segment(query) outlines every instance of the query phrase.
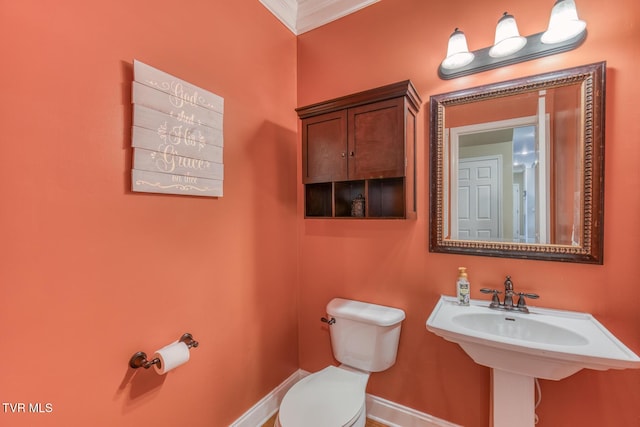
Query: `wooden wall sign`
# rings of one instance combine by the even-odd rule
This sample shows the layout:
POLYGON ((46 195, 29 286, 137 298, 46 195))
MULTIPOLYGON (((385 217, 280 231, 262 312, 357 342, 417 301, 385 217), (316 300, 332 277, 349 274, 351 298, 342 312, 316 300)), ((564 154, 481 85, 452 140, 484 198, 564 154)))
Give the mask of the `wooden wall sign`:
POLYGON ((133 115, 132 138, 133 154, 132 191, 143 192, 218 197, 223 196, 223 120, 224 102, 223 98, 134 59, 134 80, 132 88, 133 115))

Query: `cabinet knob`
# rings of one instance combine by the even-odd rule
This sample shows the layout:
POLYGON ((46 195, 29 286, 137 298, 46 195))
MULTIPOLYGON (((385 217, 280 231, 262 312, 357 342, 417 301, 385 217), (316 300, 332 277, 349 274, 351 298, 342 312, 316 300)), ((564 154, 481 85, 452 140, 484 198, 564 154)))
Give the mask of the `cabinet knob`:
POLYGON ((354 151, 350 151, 349 154, 349 156, 354 157, 355 153, 354 151))

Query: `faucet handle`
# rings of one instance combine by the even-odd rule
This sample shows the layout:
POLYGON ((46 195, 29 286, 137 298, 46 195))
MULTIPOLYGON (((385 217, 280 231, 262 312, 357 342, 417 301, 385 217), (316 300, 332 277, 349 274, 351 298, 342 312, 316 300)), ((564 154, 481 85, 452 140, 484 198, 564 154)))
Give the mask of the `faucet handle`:
POLYGON ((525 309, 526 307, 525 297, 527 298, 534 299, 538 299, 540 295, 533 293, 518 292, 519 298, 517 303, 517 307, 520 309, 525 309))
POLYGON ((517 294, 519 295, 519 296, 528 298, 533 299, 538 299, 540 296, 538 294, 532 293, 526 293, 522 292, 517 294))
POLYGON ((491 303, 489 307, 492 308, 499 307, 500 305, 498 294, 503 293, 500 291, 495 289, 481 288, 480 291, 482 293, 489 294, 493 294, 491 303))

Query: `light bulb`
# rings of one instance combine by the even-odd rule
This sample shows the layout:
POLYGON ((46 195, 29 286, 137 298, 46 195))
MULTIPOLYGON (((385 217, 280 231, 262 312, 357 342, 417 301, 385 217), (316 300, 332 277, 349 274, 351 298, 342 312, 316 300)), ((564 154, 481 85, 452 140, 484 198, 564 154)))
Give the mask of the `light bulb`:
POLYGON ((586 27, 586 22, 579 19, 577 13, 575 2, 574 0, 557 0, 552 10, 550 19, 547 31, 541 36, 541 42, 545 44, 550 44, 562 42, 575 37, 585 31, 586 27))
POLYGON ((447 53, 446 57, 442 62, 441 66, 446 69, 455 69, 463 67, 472 62, 474 58, 474 54, 469 51, 466 38, 463 32, 456 28, 449 38, 447 53))
POLYGON ((504 57, 512 54, 522 49, 526 45, 527 41, 525 37, 521 37, 518 30, 516 22, 514 17, 506 12, 499 20, 496 29, 494 45, 492 47, 489 52, 489 56, 496 58, 504 57))

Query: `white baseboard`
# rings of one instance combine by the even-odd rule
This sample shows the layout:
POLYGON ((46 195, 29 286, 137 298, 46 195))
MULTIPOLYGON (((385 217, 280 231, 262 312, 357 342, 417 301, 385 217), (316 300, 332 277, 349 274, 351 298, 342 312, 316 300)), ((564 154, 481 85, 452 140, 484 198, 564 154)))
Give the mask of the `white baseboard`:
POLYGON ((293 385, 305 376, 302 370, 298 370, 289 377, 266 396, 257 403, 238 419, 229 427, 261 427, 272 415, 276 413, 285 394, 293 385))
POLYGON ((461 426, 418 411, 413 409, 384 399, 367 393, 366 400, 367 417, 371 419, 382 423, 391 427, 461 427, 461 426))
MULTIPOLYGON (((366 394, 367 417, 392 427, 460 427, 459 425, 443 420, 373 395, 366 394)), ((229 427, 260 427, 272 416, 276 413, 285 394, 295 383, 310 373, 303 370, 298 370, 266 396, 257 403, 229 427)))

